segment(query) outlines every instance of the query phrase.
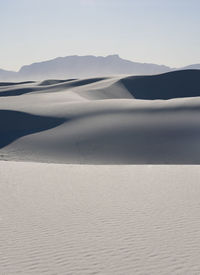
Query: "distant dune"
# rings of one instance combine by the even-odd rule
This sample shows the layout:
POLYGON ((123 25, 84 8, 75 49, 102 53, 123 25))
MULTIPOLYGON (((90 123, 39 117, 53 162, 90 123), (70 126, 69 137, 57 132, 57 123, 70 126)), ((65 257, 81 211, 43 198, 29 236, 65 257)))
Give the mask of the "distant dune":
POLYGON ((137 99, 148 99, 152 100, 159 99, 168 99, 188 97, 195 97, 200 96, 200 70, 184 70, 171 72, 165 74, 150 76, 127 77, 120 80, 124 85, 133 97, 137 99))
POLYGON ((193 164, 200 163, 200 122, 199 118, 200 104, 200 71, 196 70, 172 72, 154 76, 116 77, 103 77, 86 79, 48 80, 40 82, 14 83, 0 83, 0 129, 1 139, 0 143, 2 160, 24 160, 44 162, 69 163, 110 164, 193 164), (163 99, 172 99, 167 101, 163 99))

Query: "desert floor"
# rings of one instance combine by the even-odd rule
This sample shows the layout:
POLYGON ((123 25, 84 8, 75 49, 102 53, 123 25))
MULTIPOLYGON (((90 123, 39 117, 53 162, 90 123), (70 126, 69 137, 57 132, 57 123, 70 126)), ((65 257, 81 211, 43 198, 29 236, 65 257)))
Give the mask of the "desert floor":
POLYGON ((1 274, 9 275, 16 274, 126 274, 200 274, 200 263, 199 259, 200 251, 200 190, 199 186, 200 170, 198 166, 163 166, 147 165, 113 166, 51 164, 23 162, 2 162, 0 164, 0 244, 1 248, 0 265, 1 274))

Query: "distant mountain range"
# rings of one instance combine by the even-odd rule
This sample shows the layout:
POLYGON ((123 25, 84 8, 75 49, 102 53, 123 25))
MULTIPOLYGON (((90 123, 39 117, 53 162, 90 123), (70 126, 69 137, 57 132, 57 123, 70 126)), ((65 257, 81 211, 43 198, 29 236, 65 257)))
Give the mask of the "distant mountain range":
POLYGON ((59 57, 51 60, 40 62, 34 63, 30 65, 22 66, 18 72, 12 71, 8 71, 0 69, 0 81, 16 81, 33 80, 56 79, 79 78, 102 76, 125 75, 150 75, 163 73, 168 72, 175 70, 188 69, 200 69, 200 64, 196 64, 187 66, 182 68, 171 68, 164 65, 160 65, 148 63, 140 63, 127 60, 121 58, 117 55, 110 55, 105 57, 99 56, 98 57, 90 55, 86 56, 82 56, 72 55, 74 56, 59 57))

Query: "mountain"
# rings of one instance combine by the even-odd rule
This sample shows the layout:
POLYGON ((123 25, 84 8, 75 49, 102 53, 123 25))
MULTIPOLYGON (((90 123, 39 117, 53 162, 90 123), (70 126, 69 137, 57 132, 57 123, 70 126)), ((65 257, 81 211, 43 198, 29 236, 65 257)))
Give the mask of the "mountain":
MULTIPOLYGON (((17 81, 34 80, 55 79, 78 78, 85 78, 102 76, 125 75, 150 75, 159 74, 172 71, 178 69, 168 67, 164 65, 160 65, 148 63, 143 63, 135 62, 123 59, 118 56, 120 55, 109 55, 105 57, 88 55, 89 56, 82 56, 72 55, 74 56, 59 57, 51 60, 40 62, 35 63, 28 65, 22 66, 18 72, 0 70, 0 81, 17 81)), ((200 64, 195 65, 191 65, 180 69, 200 69, 200 64)))
POLYGON ((86 56, 81 56, 73 55, 75 56, 60 57, 50 60, 42 62, 34 63, 30 65, 23 66, 18 72, 10 72, 2 70, 0 72, 0 81, 8 81, 39 80, 53 78, 61 79, 72 78, 80 78, 98 76, 123 75, 155 74, 167 72, 172 69, 163 65, 159 65, 147 63, 142 63, 134 62, 120 58, 118 55, 110 55, 106 57, 98 56, 98 57, 90 55, 86 56))
POLYGON ((193 65, 189 65, 182 68, 182 69, 186 70, 191 69, 196 69, 200 70, 200 64, 191 64, 193 65))
POLYGON ((16 79, 17 81, 18 77, 18 73, 13 71, 9 71, 1 69, 0 70, 0 81, 10 81, 16 79))
POLYGON ((171 70, 169 67, 152 64, 145 64, 133 62, 126 60, 122 59, 117 55, 111 55, 106 57, 84 56, 73 56, 61 57, 48 61, 39 63, 35 63, 28 66, 24 66, 20 69, 19 74, 27 79, 35 79, 58 78, 72 78, 76 77, 80 78, 96 76, 101 76, 127 74, 154 74, 171 70))

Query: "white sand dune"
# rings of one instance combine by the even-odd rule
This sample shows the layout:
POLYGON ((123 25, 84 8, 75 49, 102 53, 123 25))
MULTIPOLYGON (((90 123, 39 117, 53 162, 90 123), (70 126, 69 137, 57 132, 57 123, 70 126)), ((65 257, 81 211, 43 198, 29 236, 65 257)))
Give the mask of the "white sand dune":
POLYGON ((0 275, 40 275, 44 274, 53 275, 103 274, 166 275, 170 274, 185 275, 200 275, 200 228, 200 168, 192 164, 200 164, 200 71, 190 70, 154 76, 126 77, 105 77, 85 79, 45 80, 40 82, 0 83, 0 160, 0 226, 0 275), (138 164, 191 164, 186 165, 140 165, 138 164))
POLYGON ((16 160, 63 163, 110 164, 200 164, 200 122, 199 118, 200 102, 200 71, 196 70, 173 72, 157 76, 96 78, 77 80, 48 80, 41 82, 12 84, 2 83, 0 87, 0 130, 1 138, 0 145, 1 149, 0 158, 4 160, 16 160))
POLYGON ((148 274, 161 275, 175 274, 200 275, 200 263, 199 259, 200 251, 200 190, 199 186, 200 174, 199 166, 108 166, 51 164, 11 162, 0 162, 0 274, 6 275, 17 274, 27 275, 32 274, 64 275, 93 274, 148 274))

